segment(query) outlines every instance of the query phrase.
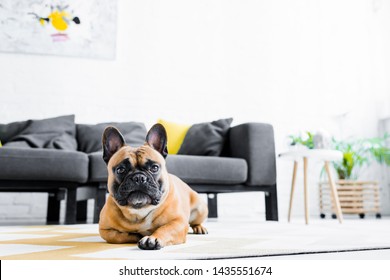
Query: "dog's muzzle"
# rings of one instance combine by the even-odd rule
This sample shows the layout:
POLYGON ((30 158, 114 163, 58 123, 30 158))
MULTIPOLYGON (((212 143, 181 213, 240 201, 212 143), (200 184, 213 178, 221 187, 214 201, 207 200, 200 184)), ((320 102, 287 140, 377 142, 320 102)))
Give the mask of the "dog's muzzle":
POLYGON ((162 194, 161 186, 154 179, 151 175, 143 172, 135 172, 127 176, 119 187, 117 191, 114 196, 119 205, 124 206, 130 206, 137 209, 141 208, 147 205, 156 205, 160 202, 163 192, 162 194))

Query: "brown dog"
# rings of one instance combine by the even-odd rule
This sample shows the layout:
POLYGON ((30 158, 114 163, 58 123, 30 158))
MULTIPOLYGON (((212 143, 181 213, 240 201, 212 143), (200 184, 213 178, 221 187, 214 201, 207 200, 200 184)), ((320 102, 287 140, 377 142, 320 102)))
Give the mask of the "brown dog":
POLYGON ((100 215, 99 229, 101 237, 110 243, 138 243, 138 247, 142 249, 153 250, 169 245, 185 243, 189 224, 195 234, 204 234, 208 231, 200 224, 206 219, 208 212, 207 206, 189 186, 177 177, 168 173, 165 164, 165 158, 167 154, 167 139, 166 132, 163 126, 156 123, 147 134, 145 144, 137 149, 127 146, 121 133, 115 127, 107 127, 103 134, 103 157, 108 167, 108 187, 109 195, 100 215))

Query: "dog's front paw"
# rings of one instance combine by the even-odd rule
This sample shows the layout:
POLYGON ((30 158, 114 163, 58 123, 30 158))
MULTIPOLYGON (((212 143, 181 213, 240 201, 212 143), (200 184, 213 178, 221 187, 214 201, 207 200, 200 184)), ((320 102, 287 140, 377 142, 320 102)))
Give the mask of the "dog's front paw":
POLYGON ((158 250, 162 248, 163 247, 161 243, 158 239, 151 236, 145 236, 138 242, 138 246, 140 249, 147 250, 158 250))
POLYGON ((207 234, 208 232, 206 228, 200 224, 198 225, 191 226, 193 230, 193 233, 196 234, 207 234))

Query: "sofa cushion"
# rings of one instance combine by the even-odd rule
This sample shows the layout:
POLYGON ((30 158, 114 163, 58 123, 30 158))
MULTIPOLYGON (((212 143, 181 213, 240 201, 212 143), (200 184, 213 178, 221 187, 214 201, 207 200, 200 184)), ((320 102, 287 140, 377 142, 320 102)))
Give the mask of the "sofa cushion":
POLYGON ((191 125, 167 121, 163 119, 159 119, 157 122, 164 126, 165 130, 166 130, 167 138, 168 139, 167 144, 168 154, 177 154, 180 148, 183 143, 185 137, 191 125))
POLYGON ((222 152, 225 140, 225 137, 228 131, 233 120, 231 117, 227 119, 222 119, 211 122, 201 123, 195 124, 190 127, 178 152, 178 154, 189 155, 219 156, 222 152))
POLYGON ((89 160, 89 179, 87 179, 91 182, 103 182, 107 181, 108 176, 106 164, 103 159, 103 152, 101 151, 97 151, 99 152, 95 152, 88 154, 89 160))
POLYGON ((75 117, 74 115, 68 115, 53 118, 38 120, 30 120, 21 122, 17 122, 4 125, 0 125, 0 139, 5 142, 5 146, 11 147, 26 148, 30 147, 35 148, 61 149, 64 150, 77 150, 77 145, 75 137, 76 132, 75 117))
POLYGON ((83 183, 87 181, 88 177, 88 156, 83 153, 75 151, 67 151, 48 149, 37 149, 26 148, 28 149, 18 148, 2 147, 0 153, 0 180, 26 180, 49 181, 62 181, 83 183))
POLYGON ((231 117, 226 119, 221 119, 210 122, 199 123, 191 125, 186 125, 170 122, 162 119, 158 119, 158 123, 162 124, 166 129, 168 140, 168 153, 171 154, 196 155, 209 156, 219 156, 223 149, 226 135, 233 120, 231 117))
POLYGON ((177 176, 187 183, 192 184, 238 184, 245 183, 247 178, 247 172, 248 168, 245 160, 237 158, 217 157, 194 156, 182 155, 167 156, 167 168, 169 172, 177 176))
POLYGON ((4 144, 8 142, 26 128, 31 122, 31 120, 29 121, 24 121, 16 122, 5 124, 0 124, 0 139, 2 142, 2 144, 4 144))
POLYGON ((137 122, 125 122, 121 123, 115 122, 109 123, 101 123, 93 125, 81 124, 77 124, 77 134, 78 150, 87 153, 91 153, 99 151, 102 149, 102 136, 104 129, 108 126, 114 126, 119 129, 124 137, 127 144, 131 146, 136 147, 140 146, 144 144, 147 132, 144 124, 137 122))
MULTIPOLYGON (((236 158, 209 157, 201 156, 173 155, 169 155, 167 158, 167 168, 170 173, 177 176, 189 184, 225 184, 229 185, 245 183, 247 178, 247 172, 248 168, 245 160, 236 158)), ((102 157, 102 152, 97 152, 89 154, 90 164, 90 182, 103 182, 107 180, 107 169, 102 157)))

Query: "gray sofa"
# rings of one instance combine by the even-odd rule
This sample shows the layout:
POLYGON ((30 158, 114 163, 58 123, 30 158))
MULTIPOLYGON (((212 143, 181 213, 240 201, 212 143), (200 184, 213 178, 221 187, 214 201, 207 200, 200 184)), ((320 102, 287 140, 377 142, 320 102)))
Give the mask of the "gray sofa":
MULTIPOLYGON (((0 150, 0 192, 45 192, 49 194, 47 217, 47 223, 58 223, 60 215, 60 201, 66 198, 66 207, 65 224, 72 224, 86 219, 87 205, 87 199, 95 199, 94 222, 98 222, 100 210, 105 203, 107 172, 100 148, 101 133, 107 124, 88 125, 74 124, 74 128, 58 134, 44 133, 46 137, 54 137, 56 141, 49 140, 51 147, 39 147, 40 143, 49 143, 42 140, 42 133, 39 137, 23 134, 23 124, 17 130, 9 124, 0 126, 0 139, 4 145, 0 150), (19 129, 20 136, 9 136, 19 129)), ((168 155, 167 160, 167 167, 169 172, 176 175, 185 181, 196 191, 208 194, 209 217, 217 217, 217 198, 219 193, 236 192, 265 192, 266 220, 278 220, 275 153, 273 128, 270 124, 254 123, 246 123, 229 128, 225 137, 223 150, 221 156, 168 155)), ((145 125, 138 123, 112 123, 124 132, 125 138, 130 145, 142 145, 146 130, 145 125)), ((53 130, 58 129, 55 124, 53 130)))

